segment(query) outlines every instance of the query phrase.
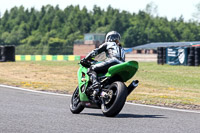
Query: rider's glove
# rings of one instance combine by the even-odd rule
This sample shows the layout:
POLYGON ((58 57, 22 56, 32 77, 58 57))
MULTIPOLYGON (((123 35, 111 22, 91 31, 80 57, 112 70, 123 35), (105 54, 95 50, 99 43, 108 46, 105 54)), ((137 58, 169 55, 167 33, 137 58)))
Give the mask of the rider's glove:
POLYGON ((81 65, 85 67, 89 68, 91 64, 87 59, 83 58, 80 62, 81 65))

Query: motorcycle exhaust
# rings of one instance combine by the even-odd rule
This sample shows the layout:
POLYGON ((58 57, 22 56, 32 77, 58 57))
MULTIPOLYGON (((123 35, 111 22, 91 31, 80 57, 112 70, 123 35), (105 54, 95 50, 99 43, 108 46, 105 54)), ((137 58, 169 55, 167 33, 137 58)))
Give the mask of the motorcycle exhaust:
POLYGON ((139 82, 138 80, 133 80, 129 86, 127 88, 128 91, 127 96, 138 86, 139 82))

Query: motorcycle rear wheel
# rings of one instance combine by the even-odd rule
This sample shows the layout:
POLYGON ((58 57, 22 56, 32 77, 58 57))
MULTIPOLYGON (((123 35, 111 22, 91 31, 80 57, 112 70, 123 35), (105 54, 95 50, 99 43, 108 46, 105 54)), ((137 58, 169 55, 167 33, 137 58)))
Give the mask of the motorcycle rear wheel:
POLYGON ((70 107, 70 111, 74 114, 78 114, 84 109, 84 105, 83 107, 80 102, 79 91, 79 87, 77 87, 74 92, 71 99, 70 107))
POLYGON ((122 109, 125 103, 127 95, 127 89, 123 82, 118 81, 113 83, 112 83, 108 90, 110 94, 111 93, 112 93, 112 97, 111 95, 110 99, 104 99, 102 104, 101 107, 103 114, 107 117, 114 117, 119 114, 119 113, 122 109))

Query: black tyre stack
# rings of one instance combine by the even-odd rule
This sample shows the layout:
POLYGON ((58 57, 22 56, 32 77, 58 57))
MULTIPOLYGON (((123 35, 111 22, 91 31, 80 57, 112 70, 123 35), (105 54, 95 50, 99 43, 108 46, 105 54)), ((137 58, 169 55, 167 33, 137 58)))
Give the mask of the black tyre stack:
POLYGON ((15 61, 15 46, 0 46, 0 62, 11 61, 15 61))
POLYGON ((195 56, 194 66, 195 64, 195 66, 199 66, 200 64, 200 47, 195 47, 195 54, 194 52, 195 56))
POLYGON ((0 62, 2 62, 6 61, 6 59, 4 53, 4 47, 2 46, 0 46, 0 62))
POLYGON ((189 47, 188 50, 188 54, 187 65, 190 66, 194 66, 195 64, 195 47, 189 47))
POLYGON ((166 47, 163 47, 163 64, 166 64, 166 47))
POLYGON ((158 47, 157 50, 157 64, 164 65, 166 62, 166 48, 162 47, 158 47))

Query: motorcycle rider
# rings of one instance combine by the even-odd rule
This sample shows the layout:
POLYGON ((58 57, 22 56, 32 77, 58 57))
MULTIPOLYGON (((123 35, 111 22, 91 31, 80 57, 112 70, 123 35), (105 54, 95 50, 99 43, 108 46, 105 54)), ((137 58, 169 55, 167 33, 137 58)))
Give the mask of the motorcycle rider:
POLYGON ((88 73, 89 76, 92 77, 92 88, 96 90, 97 93, 100 87, 100 84, 97 78, 97 73, 101 72, 105 72, 109 69, 108 68, 114 65, 119 64, 125 62, 125 52, 121 45, 120 44, 120 39, 121 37, 119 33, 115 31, 111 31, 109 32, 108 32, 105 38, 105 43, 101 44, 100 47, 95 49, 88 54, 85 58, 80 61, 83 62, 90 60, 99 54, 103 52, 107 53, 106 54, 107 59, 104 61, 100 63, 96 64, 90 66, 88 73))

